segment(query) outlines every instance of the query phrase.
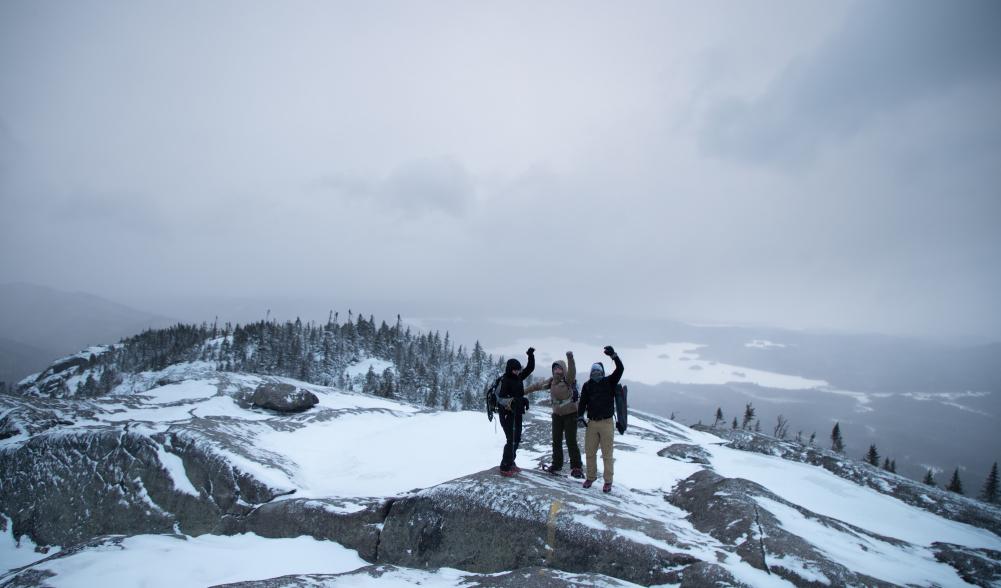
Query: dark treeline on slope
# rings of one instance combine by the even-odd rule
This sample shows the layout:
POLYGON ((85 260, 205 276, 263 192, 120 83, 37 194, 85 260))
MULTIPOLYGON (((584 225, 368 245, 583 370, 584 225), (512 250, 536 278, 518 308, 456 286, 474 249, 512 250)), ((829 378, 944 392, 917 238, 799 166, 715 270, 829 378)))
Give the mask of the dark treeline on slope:
POLYGON ((261 321, 245 325, 178 324, 168 328, 148 330, 124 340, 108 352, 91 356, 87 362, 88 376, 72 390, 62 389, 50 392, 54 396, 97 396, 107 393, 121 380, 118 374, 122 372, 158 371, 177 363, 198 361, 213 362, 219 370, 289 377, 315 384, 348 388, 446 410, 478 408, 481 392, 486 382, 503 371, 503 359, 485 353, 478 341, 471 350, 453 344, 447 332, 413 333, 398 317, 394 325, 376 324, 374 317, 352 316, 342 324, 333 312, 325 324, 300 321, 261 321), (351 382, 345 375, 345 369, 367 357, 391 361, 394 367, 376 373, 370 367, 361 384, 351 382))
MULTIPOLYGON (((746 403, 740 422, 736 416, 728 424, 722 407, 717 407, 711 427, 716 428, 721 425, 736 430, 752 431, 758 434, 762 434, 761 422, 753 403, 746 403)), ((1001 483, 999 477, 997 462, 995 461, 977 498, 982 501, 993 504, 1001 504, 1001 483)), ((862 461, 876 468, 880 468, 890 473, 897 474, 896 460, 880 455, 876 445, 871 443, 866 453, 860 457, 862 461), (879 460, 883 457, 882 464, 879 460)), ((841 432, 840 423, 835 422, 830 434, 830 450, 841 455, 846 453, 846 444, 841 432)), ((771 434, 775 439, 786 440, 789 436, 789 420, 780 414, 771 434)), ((947 490, 960 494, 966 494, 960 477, 959 468, 955 468, 949 483, 943 487, 947 490)), ((792 440, 803 445, 815 446, 817 433, 812 431, 807 440, 802 431, 798 431, 792 440)), ((928 469, 921 482, 930 486, 937 486, 933 471, 928 469)))

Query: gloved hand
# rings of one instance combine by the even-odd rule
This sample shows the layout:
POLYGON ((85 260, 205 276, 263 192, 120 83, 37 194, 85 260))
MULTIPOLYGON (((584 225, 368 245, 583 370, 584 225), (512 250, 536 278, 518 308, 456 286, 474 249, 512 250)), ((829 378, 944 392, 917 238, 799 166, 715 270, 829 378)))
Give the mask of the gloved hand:
POLYGON ((571 351, 567 351, 566 354, 566 356, 571 357, 573 357, 573 352, 571 351))
POLYGON ((610 357, 615 357, 616 353, 612 346, 609 345, 604 347, 604 354, 610 357))
POLYGON ((530 356, 534 355, 535 351, 535 348, 533 347, 529 347, 526 353, 526 354, 530 356))
POLYGON ((579 426, 586 428, 587 426, 587 420, 583 417, 578 417, 577 422, 579 426))
POLYGON ((619 434, 624 434, 626 429, 621 423, 616 423, 616 429, 618 430, 619 434))

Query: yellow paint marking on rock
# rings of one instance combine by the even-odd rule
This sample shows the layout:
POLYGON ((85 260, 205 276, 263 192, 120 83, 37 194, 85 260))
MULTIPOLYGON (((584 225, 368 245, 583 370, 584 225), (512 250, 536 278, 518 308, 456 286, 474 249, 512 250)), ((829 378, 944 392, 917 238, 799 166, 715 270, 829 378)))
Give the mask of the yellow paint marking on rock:
POLYGON ((551 505, 548 518, 547 527, 547 554, 546 559, 551 560, 555 553, 555 528, 556 518, 563 505, 563 502, 559 500, 554 500, 551 505))

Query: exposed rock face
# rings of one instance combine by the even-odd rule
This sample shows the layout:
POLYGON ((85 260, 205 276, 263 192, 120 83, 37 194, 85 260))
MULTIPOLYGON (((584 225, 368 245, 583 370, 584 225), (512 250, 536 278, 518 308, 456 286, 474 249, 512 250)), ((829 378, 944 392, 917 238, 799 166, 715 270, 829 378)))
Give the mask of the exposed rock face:
POLYGON ((640 519, 619 501, 603 498, 596 487, 588 497, 576 483, 550 477, 542 473, 523 473, 524 479, 505 479, 488 470, 394 501, 386 520, 379 547, 379 561, 417 568, 452 567, 487 573, 527 567, 544 566, 575 572, 599 573, 646 585, 676 582, 680 571, 699 560, 685 552, 686 541, 657 522, 640 519))
POLYGON ((758 484, 742 479, 724 478, 708 470, 702 470, 680 483, 668 498, 671 503, 689 512, 688 518, 697 529, 707 533, 727 545, 734 545, 740 558, 755 567, 799 585, 816 580, 827 585, 893 586, 874 578, 860 574, 830 560, 805 539, 787 531, 775 516, 766 509, 760 507, 756 499, 763 498, 790 507, 806 517, 820 522, 825 526, 854 533, 863 541, 867 539, 893 544, 901 543, 889 538, 872 536, 860 529, 852 528, 838 521, 816 514, 785 501, 758 484), (795 561, 797 565, 786 567, 783 561, 795 561))
POLYGON ((708 432, 728 440, 731 448, 769 455, 818 466, 838 476, 896 498, 908 504, 934 513, 943 517, 989 530, 1001 536, 1001 508, 920 483, 862 462, 853 460, 828 450, 745 430, 717 429, 696 424, 693 429, 708 432))
POLYGON ((269 382, 261 385, 256 389, 250 399, 250 403, 255 406, 284 413, 302 412, 316 405, 319 401, 318 397, 313 393, 286 383, 273 383, 269 382))
POLYGON ((262 505, 241 520, 235 520, 232 528, 225 530, 233 532, 251 532, 264 537, 280 538, 307 535, 315 538, 335 541, 348 548, 357 550, 360 557, 370 562, 376 562, 379 547, 381 528, 392 503, 388 501, 372 500, 360 511, 355 504, 346 508, 342 502, 335 499, 287 499, 262 505))
POLYGON ((703 448, 696 445, 675 443, 659 451, 658 455, 686 462, 707 465, 709 464, 709 453, 703 448))
POLYGON ((942 543, 936 543, 932 545, 937 560, 947 563, 957 570, 964 581, 985 588, 1001 586, 1001 552, 987 549, 978 549, 942 543))

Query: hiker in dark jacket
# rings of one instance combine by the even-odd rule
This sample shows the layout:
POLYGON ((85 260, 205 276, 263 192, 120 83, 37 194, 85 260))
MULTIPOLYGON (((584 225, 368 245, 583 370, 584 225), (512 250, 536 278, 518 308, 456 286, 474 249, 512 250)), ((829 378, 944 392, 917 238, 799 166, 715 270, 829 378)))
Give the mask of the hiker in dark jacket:
POLYGON ((501 474, 505 476, 512 476, 521 470, 515 463, 517 450, 520 443, 522 430, 522 417, 527 407, 528 403, 524 396, 525 392, 523 382, 534 372, 535 362, 534 355, 535 349, 531 347, 527 351, 527 365, 523 370, 521 363, 516 359, 512 358, 507 361, 498 396, 498 408, 500 422, 505 434, 506 438, 500 469, 501 474))
POLYGON ((613 476, 613 440, 615 397, 615 391, 624 370, 622 362, 611 346, 606 346, 603 352, 614 360, 615 368, 611 375, 605 376, 603 364, 599 362, 592 365, 589 380, 583 385, 578 406, 578 420, 586 429, 585 437, 586 477, 583 487, 590 488, 597 476, 596 456, 599 445, 602 453, 604 485, 603 492, 611 492, 613 476))
POLYGON ((552 446, 553 454, 552 463, 546 470, 554 474, 561 471, 563 466, 563 441, 565 437, 571 468, 571 475, 576 478, 583 478, 581 457, 577 439, 577 424, 576 369, 573 352, 566 351, 566 362, 557 359, 552 365, 552 377, 527 387, 525 393, 545 390, 549 391, 552 404, 552 446))

